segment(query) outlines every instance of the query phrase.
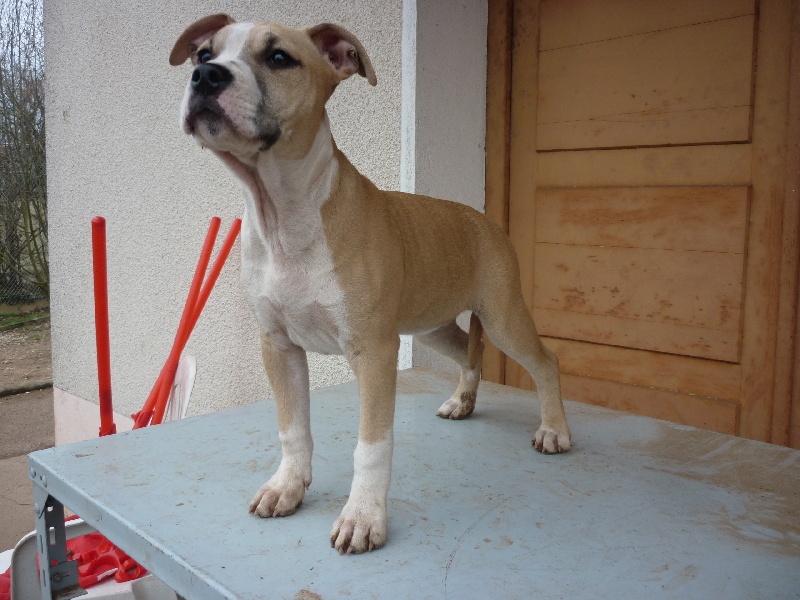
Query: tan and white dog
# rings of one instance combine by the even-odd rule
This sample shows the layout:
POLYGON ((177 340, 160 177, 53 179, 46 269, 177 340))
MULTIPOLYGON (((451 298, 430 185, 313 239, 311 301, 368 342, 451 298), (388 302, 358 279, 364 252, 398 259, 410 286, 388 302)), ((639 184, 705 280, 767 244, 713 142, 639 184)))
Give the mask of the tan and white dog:
POLYGON ((313 477, 307 351, 345 355, 359 383, 360 421, 350 496, 329 537, 338 552, 362 552, 384 546, 387 534, 387 497, 390 483, 399 334, 408 334, 454 360, 461 368, 461 380, 453 396, 437 410, 440 418, 463 419, 473 411, 479 382, 482 327, 495 344, 520 363, 535 377, 541 402, 542 422, 532 444, 545 454, 568 451, 570 435, 561 399, 557 357, 542 345, 522 298, 517 259, 506 235, 480 213, 461 204, 403 193, 382 191, 359 172, 337 148, 331 135, 325 105, 339 83, 357 72, 375 86, 376 77, 365 49, 351 33, 330 23, 300 30, 271 23, 238 23, 221 13, 194 22, 179 37, 169 57, 173 66, 190 59, 195 66, 180 109, 183 129, 213 151, 242 183, 246 191, 242 236, 242 278, 245 292, 261 327, 264 365, 276 400, 283 457, 276 473, 256 492, 249 511, 263 517, 288 516, 298 508, 313 477), (456 316, 467 309, 473 311, 469 335, 456 325, 456 316))

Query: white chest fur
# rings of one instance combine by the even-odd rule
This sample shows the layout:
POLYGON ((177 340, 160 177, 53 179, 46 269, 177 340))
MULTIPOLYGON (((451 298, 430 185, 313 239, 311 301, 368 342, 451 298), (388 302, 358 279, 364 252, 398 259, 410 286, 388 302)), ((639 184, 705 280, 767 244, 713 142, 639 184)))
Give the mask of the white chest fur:
POLYGON ((266 152, 255 165, 257 180, 249 184, 242 230, 242 279, 245 293, 262 328, 267 332, 287 335, 291 341, 307 350, 328 354, 342 354, 349 336, 343 292, 337 280, 331 255, 325 236, 321 210, 330 195, 337 170, 327 119, 324 118, 310 152, 301 160, 281 160, 266 152))
POLYGON ((246 215, 244 220, 242 232, 242 282, 246 296, 261 327, 269 333, 285 333, 291 341, 307 350, 327 354, 342 354, 348 334, 345 316, 344 297, 335 275, 329 251, 322 232, 312 245, 297 255, 287 255, 265 245, 246 215))

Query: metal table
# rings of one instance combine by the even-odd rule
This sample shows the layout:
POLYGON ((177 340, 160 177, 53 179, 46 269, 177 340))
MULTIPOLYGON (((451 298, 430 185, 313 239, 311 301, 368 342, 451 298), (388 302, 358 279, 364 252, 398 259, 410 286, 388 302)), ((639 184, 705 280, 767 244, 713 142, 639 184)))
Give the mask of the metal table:
MULTIPOLYGON (((454 378, 416 368, 399 374, 393 481, 389 501, 389 545, 365 556, 339 556, 329 545, 328 532, 348 496, 358 421, 356 384, 348 383, 312 392, 312 425, 315 441, 314 482, 298 512, 289 518, 261 519, 247 514, 248 501, 277 465, 280 457, 274 403, 264 402, 159 426, 32 453, 29 458, 40 515, 39 533, 54 527, 56 553, 60 503, 68 506, 185 598, 454 598, 609 597, 800 598, 800 452, 577 403, 567 403, 574 445, 568 455, 541 456, 529 445, 539 419, 536 394, 483 382, 475 415, 460 423, 435 418, 435 410, 454 390, 454 378)), ((71 588, 62 578, 42 592, 49 599, 52 587, 71 588)), ((47 578, 69 570, 69 565, 53 566, 47 578)), ((51 553, 48 563, 63 559, 51 553)))

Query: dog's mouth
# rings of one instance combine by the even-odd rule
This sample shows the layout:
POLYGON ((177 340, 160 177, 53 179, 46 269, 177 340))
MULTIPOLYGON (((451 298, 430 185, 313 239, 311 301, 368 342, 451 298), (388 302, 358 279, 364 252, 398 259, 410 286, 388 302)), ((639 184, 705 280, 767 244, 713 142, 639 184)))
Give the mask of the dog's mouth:
POLYGON ((220 104, 217 98, 192 94, 189 99, 184 118, 184 131, 188 134, 202 138, 204 145, 211 144, 216 140, 221 142, 220 137, 226 130, 245 140, 257 143, 259 151, 265 151, 271 148, 281 136, 282 129, 276 119, 272 118, 259 119, 253 125, 253 131, 248 134, 236 125, 235 121, 220 104))
POLYGON ((230 120, 215 98, 201 97, 195 96, 190 101, 184 122, 186 132, 192 135, 196 135, 198 126, 202 123, 212 137, 219 134, 221 127, 224 123, 231 125, 230 120))

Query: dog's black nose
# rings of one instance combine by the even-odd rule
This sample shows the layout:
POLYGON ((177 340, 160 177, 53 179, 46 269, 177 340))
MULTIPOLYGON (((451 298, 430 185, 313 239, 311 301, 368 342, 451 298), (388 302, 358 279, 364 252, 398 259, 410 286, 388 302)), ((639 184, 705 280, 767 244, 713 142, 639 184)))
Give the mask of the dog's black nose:
POLYGON ((223 66, 211 63, 203 63, 196 66, 192 74, 191 85, 193 90, 202 95, 209 96, 217 94, 224 90, 231 82, 233 79, 231 72, 223 66))

